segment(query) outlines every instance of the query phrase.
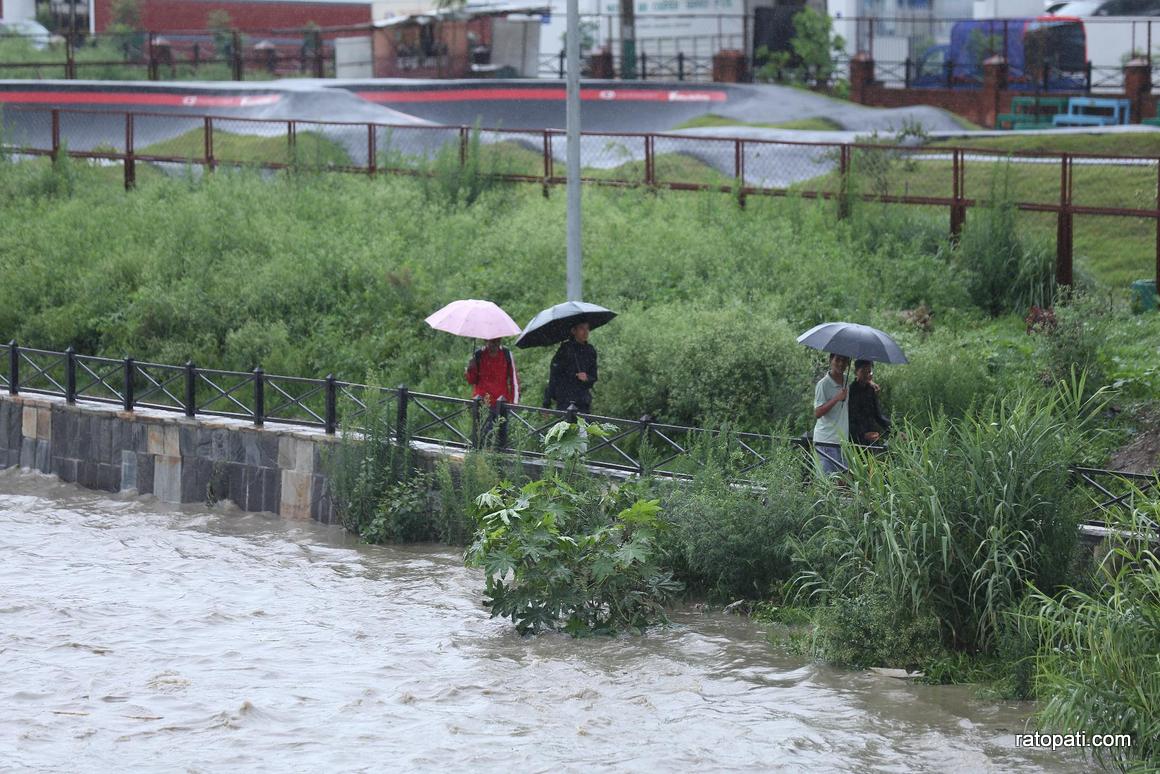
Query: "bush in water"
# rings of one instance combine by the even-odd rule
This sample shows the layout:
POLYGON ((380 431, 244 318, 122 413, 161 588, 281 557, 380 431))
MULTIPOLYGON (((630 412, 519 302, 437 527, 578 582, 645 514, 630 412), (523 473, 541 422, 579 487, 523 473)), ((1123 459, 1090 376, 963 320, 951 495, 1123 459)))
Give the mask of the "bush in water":
POLYGON ((543 479, 518 487, 504 482, 478 498, 477 533, 466 554, 469 565, 483 568, 486 576, 485 602, 494 617, 509 617, 521 634, 562 629, 575 636, 596 633, 611 634, 625 628, 639 631, 666 620, 663 607, 682 588, 663 567, 656 537, 668 526, 662 517, 658 500, 644 499, 637 484, 612 485, 600 493, 573 485, 589 437, 601 437, 605 430, 580 420, 575 426, 561 421, 548 432, 547 447, 551 463, 543 479))

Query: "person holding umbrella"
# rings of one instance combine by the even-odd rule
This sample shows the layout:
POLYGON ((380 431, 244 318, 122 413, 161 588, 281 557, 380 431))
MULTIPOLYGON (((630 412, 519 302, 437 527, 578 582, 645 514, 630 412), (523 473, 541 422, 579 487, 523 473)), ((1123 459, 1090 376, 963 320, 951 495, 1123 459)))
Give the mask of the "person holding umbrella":
POLYGON ((576 301, 569 301, 549 308, 537 314, 527 326, 515 345, 522 348, 549 345, 562 341, 551 362, 549 377, 542 406, 551 409, 553 402, 559 410, 567 410, 572 403, 582 413, 590 413, 592 399, 591 390, 598 378, 597 351, 588 341, 590 330, 606 323, 616 316, 614 312, 594 304, 576 301))
POLYGON ((473 299, 453 301, 425 319, 432 328, 459 336, 485 340, 485 345, 475 350, 465 369, 465 378, 473 387, 473 397, 482 397, 490 409, 481 429, 484 438, 490 432, 498 414, 497 402, 501 399, 509 403, 519 403, 519 379, 511 352, 500 344, 501 337, 520 334, 519 325, 497 305, 490 301, 473 299))
POLYGON ((850 364, 850 358, 836 353, 829 353, 829 372, 815 385, 814 416, 816 420, 813 432, 814 446, 818 448, 821 465, 824 472, 830 476, 846 470, 840 443, 849 436, 848 391, 846 383, 846 371, 850 364))
MULTIPOLYGON (((822 469, 829 475, 847 470, 841 451, 841 445, 849 436, 850 414, 846 372, 853 357, 861 362, 908 363, 907 358, 898 345, 888 334, 869 326, 846 322, 827 322, 815 326, 798 337, 797 342, 814 349, 829 352, 829 372, 816 384, 814 407, 814 445, 818 448, 822 469)), ((876 389, 870 381, 870 368, 864 368, 867 389, 876 389)))
POLYGON ((567 410, 572 403, 582 413, 590 413, 592 399, 591 390, 598 377, 598 358, 596 348, 588 342, 590 323, 581 320, 570 328, 570 337, 560 345, 551 362, 548 382, 544 395, 543 407, 548 408, 555 402, 558 410, 567 410))
POLYGON ((492 408, 500 398, 509 403, 519 403, 519 385, 518 374, 511 351, 500 344, 500 339, 494 338, 486 341, 483 347, 477 348, 469 360, 465 372, 466 381, 473 386, 473 397, 482 397, 492 408))

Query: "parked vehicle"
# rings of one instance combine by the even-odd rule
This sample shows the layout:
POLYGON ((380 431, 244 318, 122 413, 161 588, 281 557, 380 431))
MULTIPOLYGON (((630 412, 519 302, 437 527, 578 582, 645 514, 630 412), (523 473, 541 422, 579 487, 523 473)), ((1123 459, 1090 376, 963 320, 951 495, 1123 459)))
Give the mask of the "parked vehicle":
POLYGON ((1004 53, 1008 64, 1008 88, 1016 90, 1077 90, 1085 87, 1087 60, 1086 33, 1082 19, 1064 16, 1042 16, 1034 18, 995 19, 963 21, 953 24, 949 44, 929 47, 918 58, 909 82, 912 87, 977 88, 982 85, 983 62, 992 55, 1004 53))

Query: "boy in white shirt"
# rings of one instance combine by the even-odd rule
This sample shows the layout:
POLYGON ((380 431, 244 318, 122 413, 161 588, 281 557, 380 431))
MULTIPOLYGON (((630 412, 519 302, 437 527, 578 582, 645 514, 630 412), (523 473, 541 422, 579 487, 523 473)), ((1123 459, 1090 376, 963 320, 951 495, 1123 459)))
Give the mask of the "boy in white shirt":
POLYGON ((836 474, 846 470, 841 450, 841 443, 848 438, 849 428, 846 375, 850 362, 850 357, 831 353, 829 357, 830 370, 816 385, 814 403, 815 426, 813 432, 813 443, 818 450, 822 470, 827 474, 836 474))

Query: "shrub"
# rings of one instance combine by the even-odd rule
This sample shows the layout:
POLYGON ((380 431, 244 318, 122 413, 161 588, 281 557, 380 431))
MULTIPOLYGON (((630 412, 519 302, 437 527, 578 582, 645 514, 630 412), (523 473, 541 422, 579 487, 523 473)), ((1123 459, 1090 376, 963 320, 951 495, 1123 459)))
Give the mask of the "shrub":
POLYGON ((815 656, 827 662, 852 667, 885 666, 914 670, 940 652, 939 623, 931 613, 923 611, 918 613, 899 607, 891 597, 889 589, 879 588, 872 583, 857 594, 839 596, 819 611, 812 649, 815 656))
POLYGON ((730 484, 736 474, 720 458, 728 439, 713 443, 716 459, 704 450, 697 450, 704 466, 690 485, 673 488, 666 497, 666 507, 674 526, 668 536, 682 577, 688 584, 708 591, 712 596, 725 600, 779 597, 782 584, 791 579, 794 571, 788 537, 798 534, 812 512, 813 498, 810 487, 803 485, 804 466, 801 452, 780 441, 774 447, 759 450, 768 459, 760 469, 745 474, 753 480, 751 485, 730 484))
POLYGON ((909 427, 895 442, 885 469, 875 458, 850 450, 851 483, 846 491, 831 487, 803 540, 795 541, 795 557, 805 569, 796 581, 799 593, 822 599, 855 599, 868 588, 883 591, 896 607, 896 616, 920 619, 929 614, 938 618, 945 646, 993 654, 998 645, 1004 615, 1018 605, 1031 581, 1051 589, 1067 580, 1077 541, 1076 526, 1084 506, 1069 486, 1067 463, 1076 456, 1085 422, 1098 405, 1080 403, 1080 416, 1065 396, 1037 400, 1014 396, 992 403, 954 423, 940 417, 922 434, 909 427))
POLYGON ((1160 762, 1160 563, 1156 551, 1160 500, 1148 500, 1137 490, 1138 504, 1130 513, 1112 521, 1111 547, 1098 570, 1099 587, 1093 594, 1070 587, 1057 594, 1035 589, 1024 621, 1040 638, 1035 684, 1041 701, 1037 713, 1043 728, 1072 734, 1079 729, 1098 729, 1100 733, 1130 734, 1132 746, 1092 749, 1098 761, 1128 770, 1153 770, 1160 762))
POLYGON ((661 514, 659 501, 642 497, 637 484, 613 485, 599 495, 573 486, 589 437, 602 437, 606 430, 580 420, 575 426, 561 421, 548 432, 545 450, 552 462, 543 478, 520 487, 504 482, 478 498, 477 531, 467 554, 468 564, 483 568, 486 578, 485 602, 494 617, 510 618, 520 634, 562 629, 575 636, 594 633, 611 634, 625 628, 640 631, 665 619, 664 606, 681 588, 663 568, 656 539, 668 526, 661 514))
POLYGON ((968 275, 967 288, 974 303, 994 317, 1006 311, 1022 313, 1032 305, 1049 306, 1055 291, 1054 258, 1047 246, 1039 242, 1027 244, 1019 230, 1009 184, 1010 169, 1008 165, 993 175, 987 207, 975 208, 964 227, 958 253, 959 260, 968 275))

